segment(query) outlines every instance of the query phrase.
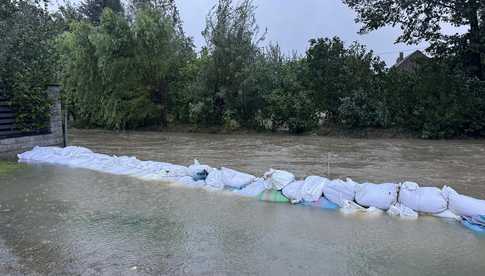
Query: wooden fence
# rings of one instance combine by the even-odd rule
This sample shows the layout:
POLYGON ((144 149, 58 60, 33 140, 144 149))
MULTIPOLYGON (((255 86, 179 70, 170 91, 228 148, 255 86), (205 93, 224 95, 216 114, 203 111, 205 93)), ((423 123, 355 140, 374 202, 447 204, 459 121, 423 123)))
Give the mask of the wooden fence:
POLYGON ((8 98, 0 98, 0 139, 19 135, 23 132, 17 130, 16 128, 15 121, 15 112, 9 108, 8 98))

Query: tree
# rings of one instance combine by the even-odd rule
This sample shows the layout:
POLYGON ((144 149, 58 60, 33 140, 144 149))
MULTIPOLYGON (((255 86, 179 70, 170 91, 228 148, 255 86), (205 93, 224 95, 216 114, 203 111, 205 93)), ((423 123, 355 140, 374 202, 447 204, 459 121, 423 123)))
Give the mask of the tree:
POLYGON ((308 72, 306 76, 306 84, 313 93, 312 98, 317 105, 320 112, 327 114, 327 118, 332 120, 336 118, 342 98, 351 97, 355 92, 362 91, 367 93, 371 93, 374 87, 373 82, 378 75, 383 72, 384 64, 378 57, 374 56, 373 51, 369 51, 363 46, 353 42, 350 47, 346 48, 342 40, 337 37, 330 39, 328 38, 312 39, 306 55, 306 61, 308 64, 308 72))
POLYGON ((86 0, 80 4, 79 11, 82 16, 87 19, 94 24, 99 24, 104 8, 108 8, 117 13, 123 13, 124 11, 123 6, 120 0, 86 0))
POLYGON ((48 12, 46 2, 42 1, 16 0, 9 0, 0 2, 0 94, 6 94, 10 100, 12 108, 16 111, 16 127, 25 131, 35 131, 47 127, 50 107, 46 92, 47 85, 55 81, 55 62, 54 49, 52 41, 59 31, 52 17, 48 12))
POLYGON ((259 36, 259 29, 255 20, 255 7, 251 0, 245 0, 235 7, 232 0, 219 0, 218 4, 214 7, 207 17, 205 29, 203 33, 207 45, 204 50, 208 56, 208 61, 202 71, 203 77, 202 81, 205 88, 202 95, 204 103, 211 106, 205 107, 209 112, 210 122, 216 124, 222 124, 224 120, 230 120, 234 119, 244 124, 248 123, 247 105, 245 101, 249 98, 247 86, 244 85, 250 71, 249 67, 254 63, 259 51, 258 44, 265 36, 259 36))
POLYGON ((362 33, 378 29, 387 25, 398 26, 402 29, 402 33, 396 42, 415 43, 425 40, 431 43, 430 51, 436 51, 436 53, 444 53, 448 47, 459 48, 464 48, 463 56, 467 70, 480 79, 485 79, 485 1, 480 0, 358 0, 342 0, 358 13, 356 21, 363 24, 362 33), (469 31, 464 34, 447 35, 442 31, 444 23, 457 27, 466 27, 469 31))
POLYGON ((62 64, 62 79, 64 87, 74 108, 77 121, 86 126, 99 126, 112 129, 123 129, 157 125, 168 126, 168 115, 169 91, 179 77, 179 72, 192 52, 190 41, 179 30, 166 12, 147 6, 137 9, 133 22, 125 16, 114 12, 106 8, 97 27, 86 21, 73 22, 69 32, 64 33, 58 41, 62 64))

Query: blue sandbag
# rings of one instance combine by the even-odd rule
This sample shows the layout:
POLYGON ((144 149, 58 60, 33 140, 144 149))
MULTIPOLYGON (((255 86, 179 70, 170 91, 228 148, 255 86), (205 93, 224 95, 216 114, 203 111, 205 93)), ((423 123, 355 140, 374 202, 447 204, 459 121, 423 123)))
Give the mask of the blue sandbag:
POLYGON ((321 197, 320 200, 319 200, 315 202, 303 202, 302 205, 310 207, 321 208, 319 209, 335 210, 339 208, 339 206, 325 198, 326 197, 321 197))
POLYGON ((464 215, 462 222, 463 225, 470 230, 474 231, 476 233, 481 234, 485 234, 485 216, 465 217, 464 215))

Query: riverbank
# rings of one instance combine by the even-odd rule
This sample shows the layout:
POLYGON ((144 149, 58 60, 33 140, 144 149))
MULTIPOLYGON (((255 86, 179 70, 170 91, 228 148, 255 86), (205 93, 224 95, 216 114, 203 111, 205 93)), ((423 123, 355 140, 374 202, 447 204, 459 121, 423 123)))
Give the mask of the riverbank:
POLYGON ((430 140, 480 140, 485 138, 484 136, 479 138, 464 136, 445 139, 429 139, 420 136, 419 132, 413 132, 408 130, 397 128, 389 128, 385 129, 381 128, 359 128, 351 129, 343 128, 333 125, 328 125, 322 126, 316 130, 298 134, 290 134, 286 128, 276 130, 241 128, 229 129, 221 126, 203 127, 185 124, 175 124, 166 128, 154 127, 148 127, 135 130, 136 131, 148 131, 169 132, 190 133, 213 134, 224 134, 241 135, 254 134, 277 135, 300 136, 315 136, 335 138, 348 138, 371 139, 407 139, 430 140))

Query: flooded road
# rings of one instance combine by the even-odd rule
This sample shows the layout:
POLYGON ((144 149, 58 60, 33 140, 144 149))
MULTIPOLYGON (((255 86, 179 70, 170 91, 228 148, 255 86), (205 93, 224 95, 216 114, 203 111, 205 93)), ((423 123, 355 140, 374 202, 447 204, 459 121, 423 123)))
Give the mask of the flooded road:
MULTIPOLYGON (((228 275, 483 275, 485 271, 485 238, 477 236, 456 223, 423 216, 418 221, 407 221, 385 216, 370 218, 344 216, 339 212, 282 204, 270 204, 220 193, 185 188, 164 183, 142 181, 137 179, 57 166, 29 165, 6 176, 0 176, 0 275, 228 275)), ((228 166, 261 175, 268 167, 287 169, 300 176, 312 174, 326 175, 327 155, 331 153, 331 177, 351 176, 357 180, 384 181, 407 179, 435 185, 450 184, 462 192, 485 198, 484 141, 460 141, 446 142, 406 140, 366 140, 254 135, 240 137, 228 135, 141 133, 116 134, 98 131, 73 131, 71 139, 72 144, 85 146, 105 153, 135 155, 140 158, 187 164, 195 157, 214 166, 228 166)))
POLYGON ((350 177, 357 182, 391 182, 414 181, 424 186, 438 186, 449 185, 462 193, 485 199, 485 140, 447 141, 436 141, 407 139, 368 139, 330 138, 314 136, 258 135, 226 135, 146 132, 134 132, 118 133, 103 131, 86 131, 74 130, 69 141, 74 145, 85 146, 97 152, 119 155, 132 155, 144 160, 155 160, 185 165, 191 164, 194 158, 215 167, 224 166, 234 168, 260 176, 270 168, 289 170, 300 177, 311 175, 326 175, 330 166, 330 178, 343 178, 350 177))

